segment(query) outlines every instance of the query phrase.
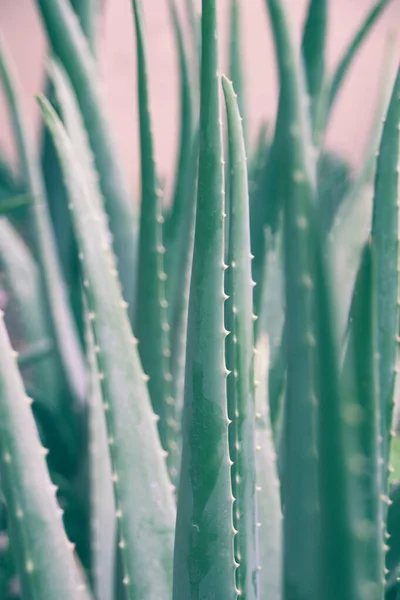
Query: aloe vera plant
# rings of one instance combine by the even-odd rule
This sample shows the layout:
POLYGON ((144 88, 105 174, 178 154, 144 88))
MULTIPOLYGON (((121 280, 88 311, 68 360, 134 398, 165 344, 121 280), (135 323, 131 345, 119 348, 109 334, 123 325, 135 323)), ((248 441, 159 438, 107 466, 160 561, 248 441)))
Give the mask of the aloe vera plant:
POLYGON ((333 73, 328 73, 326 55, 330 0, 309 1, 299 49, 295 43, 285 0, 265 0, 265 14, 270 21, 280 91, 276 120, 261 126, 256 142, 250 137, 242 31, 246 2, 231 0, 226 18, 229 29, 230 82, 220 68, 218 0, 203 0, 199 17, 194 2, 167 0, 179 74, 180 109, 177 152, 171 198, 161 197, 151 112, 144 2, 132 0, 139 108, 137 124, 140 140, 141 196, 135 204, 123 180, 102 93, 96 46, 97 3, 93 0, 35 0, 52 50, 47 63, 45 93, 37 97, 46 143, 32 145, 14 74, 3 46, 0 55, 0 71, 18 151, 18 171, 0 159, 0 288, 5 314, 0 320, 0 595, 6 600, 187 600, 320 600, 396 600, 400 597, 398 507, 397 458, 399 305, 400 69, 394 77, 387 57, 374 123, 359 173, 325 147, 325 135, 333 106, 353 62, 373 26, 390 1, 378 0, 360 25, 333 73))

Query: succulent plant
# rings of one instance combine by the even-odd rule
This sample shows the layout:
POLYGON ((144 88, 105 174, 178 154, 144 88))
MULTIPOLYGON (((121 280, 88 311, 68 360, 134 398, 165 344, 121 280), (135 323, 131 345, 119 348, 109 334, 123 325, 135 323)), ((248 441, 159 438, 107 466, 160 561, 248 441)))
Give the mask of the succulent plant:
POLYGON ((2 42, 0 52, 0 78, 7 102, 18 154, 17 176, 3 158, 0 165, 0 269, 4 309, 0 321, 0 595, 6 600, 115 600, 279 600, 379 600, 400 598, 400 571, 398 406, 400 134, 400 69, 394 77, 386 56, 375 121, 359 172, 325 148, 325 134, 333 106, 362 43, 390 1, 376 1, 331 75, 325 66, 328 0, 310 0, 300 48, 295 47, 284 0, 267 0, 280 87, 277 115, 273 127, 262 126, 254 144, 248 134, 245 74, 240 43, 244 1, 230 1, 229 80, 221 71, 218 49, 217 1, 203 0, 199 19, 191 0, 184 3, 190 28, 185 28, 174 0, 168 0, 180 74, 179 146, 171 200, 164 196, 154 155, 144 22, 140 0, 131 0, 136 42, 141 174, 141 202, 134 202, 123 179, 96 61, 96 3, 92 0, 35 0, 50 44, 45 91, 37 99, 42 119, 41 143, 32 143, 14 72, 2 42))

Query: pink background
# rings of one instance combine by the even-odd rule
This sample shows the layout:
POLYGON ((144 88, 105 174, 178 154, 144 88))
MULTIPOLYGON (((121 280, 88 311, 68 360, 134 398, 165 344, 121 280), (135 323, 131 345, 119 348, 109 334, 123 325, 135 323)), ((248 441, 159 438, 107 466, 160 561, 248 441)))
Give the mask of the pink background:
MULTIPOLYGON (((124 168, 135 191, 138 183, 138 168, 135 84, 135 65, 133 27, 130 0, 106 0, 106 10, 100 26, 99 50, 109 112, 124 168)), ((378 96, 388 34, 397 30, 393 66, 400 59, 400 0, 394 0, 360 53, 333 114, 327 141, 328 145, 344 153, 356 165, 362 155, 378 96)), ((167 0, 144 0, 143 4, 148 44, 153 122, 156 139, 156 153, 160 174, 169 176, 174 165, 178 125, 176 59, 167 8, 167 0)), ((261 119, 273 119, 276 105, 277 89, 273 51, 264 0, 243 0, 242 9, 244 22, 243 35, 244 58, 246 69, 247 105, 250 133, 253 140, 261 119)), ((37 125, 37 112, 33 96, 41 91, 43 59, 45 55, 45 45, 34 0, 0 0, 0 28, 9 47, 17 69, 32 127, 37 125)), ((328 43, 328 67, 332 68, 358 25, 372 4, 371 0, 331 0, 331 13, 328 43)), ((298 42, 308 0, 286 0, 295 35, 298 42)), ((227 10, 228 0, 219 0, 222 68, 226 66, 226 55, 228 24, 227 10)), ((11 153, 10 135, 5 116, 4 107, 0 97, 0 143, 11 153)), ((184 0, 178 0, 179 8, 183 8, 184 0)))

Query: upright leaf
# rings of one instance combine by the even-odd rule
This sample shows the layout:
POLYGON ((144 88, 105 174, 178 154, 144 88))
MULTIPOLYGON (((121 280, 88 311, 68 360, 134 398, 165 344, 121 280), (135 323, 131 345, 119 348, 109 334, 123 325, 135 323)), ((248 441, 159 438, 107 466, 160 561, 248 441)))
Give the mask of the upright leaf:
POLYGON ((125 299, 133 309, 135 283, 137 226, 132 199, 126 189, 119 159, 106 111, 98 69, 85 37, 82 32, 74 12, 68 0, 36 0, 53 50, 63 65, 72 84, 83 118, 94 157, 105 208, 110 221, 110 229, 113 236, 113 248, 118 260, 118 267, 125 299))
POLYGON ((115 259, 111 252, 105 216, 98 208, 100 202, 92 197, 94 190, 87 182, 78 162, 75 158, 74 150, 57 115, 45 99, 40 99, 42 113, 56 143, 69 192, 70 203, 84 277, 83 285, 96 345, 95 351, 101 386, 113 475, 113 482, 119 537, 119 548, 122 555, 123 581, 129 599, 168 598, 171 594, 173 533, 175 516, 173 496, 157 431, 156 417, 153 413, 138 355, 115 267, 115 259))
POLYGON ((343 54, 331 78, 327 83, 324 93, 324 97, 321 101, 315 127, 317 139, 321 142, 335 102, 338 96, 347 75, 356 58, 361 47, 370 32, 384 11, 392 0, 376 0, 376 2, 367 14, 354 35, 343 54))
MULTIPOLYGON (((51 340, 51 330, 48 323, 39 269, 25 243, 8 221, 3 218, 0 222, 0 267, 5 279, 5 287, 9 296, 9 307, 6 311, 6 323, 18 323, 18 334, 27 348, 33 348, 42 342, 51 340)), ((56 439, 46 436, 46 443, 51 453, 50 461, 59 473, 71 474, 77 466, 79 449, 69 423, 65 419, 60 401, 63 383, 60 377, 54 347, 52 352, 30 367, 27 380, 40 396, 35 404, 36 413, 42 409, 49 411, 59 425, 58 434, 56 439)), ((26 356, 20 354, 18 362, 26 365, 26 356)), ((14 325, 13 333, 16 334, 14 325)))
POLYGON ((315 391, 318 403, 317 416, 317 442, 319 493, 320 531, 320 541, 315 573, 318 585, 319 596, 332 600, 352 600, 363 595, 363 588, 357 589, 359 583, 353 530, 356 525, 356 505, 352 487, 353 476, 349 465, 354 456, 346 438, 346 421, 350 419, 352 405, 351 400, 346 394, 347 390, 340 386, 339 371, 339 354, 334 332, 334 318, 332 312, 332 293, 322 248, 314 223, 310 221, 311 239, 315 263, 314 274, 312 281, 315 297, 315 312, 313 317, 314 333, 316 386, 315 391))
POLYGON ((180 83, 180 131, 179 154, 176 172, 172 206, 166 217, 164 229, 164 242, 166 247, 165 266, 167 275, 166 288, 168 304, 168 319, 171 329, 170 339, 171 351, 171 366, 172 382, 171 396, 174 400, 175 437, 170 441, 178 447, 169 457, 171 478, 176 482, 179 471, 181 436, 181 420, 183 403, 187 321, 190 280, 193 251, 196 202, 196 191, 198 159, 198 132, 194 133, 194 120, 188 56, 186 51, 182 29, 174 0, 170 0, 170 9, 174 30, 179 63, 180 83))
POLYGON ((349 323, 348 339, 344 361, 342 379, 348 395, 348 399, 342 410, 344 421, 346 443, 349 455, 347 464, 350 475, 354 544, 356 554, 355 575, 358 579, 358 591, 361 595, 363 589, 374 590, 374 597, 379 598, 383 597, 384 548, 382 541, 384 536, 383 525, 384 514, 382 508, 382 470, 380 466, 380 416, 376 357, 377 345, 377 306, 376 263, 370 239, 364 247, 352 301, 349 323))
POLYGON ((330 247, 333 264, 333 275, 335 279, 335 286, 342 291, 337 300, 337 319, 340 335, 343 336, 347 323, 353 290, 363 248, 371 229, 374 188, 374 181, 376 174, 377 162, 376 158, 381 140, 383 125, 387 112, 393 88, 393 81, 391 69, 391 46, 388 47, 389 53, 384 62, 384 69, 380 87, 380 91, 373 123, 359 172, 353 181, 348 191, 340 204, 332 224, 330 234, 330 247))
MULTIPOLYGON (((375 252, 377 267, 378 310, 377 323, 378 327, 377 354, 382 435, 382 454, 386 468, 388 463, 393 412, 396 368, 398 361, 398 342, 396 334, 399 329, 399 219, 400 183, 399 169, 400 159, 400 70, 399 68, 383 130, 377 163, 372 224, 372 244, 375 252)), ((387 482, 386 472, 383 479, 383 489, 386 490, 387 482)))
POLYGON ((241 596, 247 600, 256 600, 258 596, 258 564, 256 530, 256 483, 255 438, 254 351, 252 301, 252 289, 248 189, 246 157, 241 117, 239 111, 237 98, 231 82, 223 76, 222 81, 226 104, 228 128, 230 177, 229 257, 228 266, 229 272, 228 285, 226 291, 229 296, 228 310, 230 314, 231 330, 227 339, 228 353, 231 363, 227 365, 231 372, 228 377, 232 383, 228 387, 228 415, 231 421, 230 450, 232 464, 232 486, 235 499, 234 508, 234 526, 237 531, 235 538, 235 558, 238 565, 236 572, 236 586, 241 596))
POLYGON ((224 313, 224 207, 222 144, 220 125, 218 39, 216 0, 202 0, 202 59, 201 82, 200 151, 196 224, 189 310, 183 428, 183 450, 178 502, 174 565, 174 600, 192 597, 202 600, 213 596, 226 599, 235 597, 235 565, 233 552, 232 499, 228 445, 228 419, 227 414, 224 313))
MULTIPOLYGON (((137 290, 135 332, 139 340, 139 351, 143 367, 149 378, 148 386, 154 410, 159 417, 159 430, 162 446, 170 453, 174 454, 175 446, 170 447, 170 441, 174 436, 173 427, 174 423, 173 400, 170 393, 171 387, 169 331, 170 327, 167 321, 167 302, 165 295, 164 247, 162 237, 162 213, 154 157, 153 139, 149 107, 148 79, 140 0, 133 0, 133 6, 136 35, 140 136, 141 158, 141 178, 142 192, 139 237, 139 248, 137 290)), ((174 462, 171 456, 170 461, 174 462)))
POLYGON ((96 357, 96 346, 87 309, 85 306, 86 338, 90 379, 89 420, 90 458, 91 529, 92 569, 95 593, 98 600, 113 600, 114 596, 116 568, 117 536, 117 525, 116 512, 112 479, 112 469, 105 416, 103 408, 103 399, 96 357))
POLYGON ((70 543, 65 534, 62 519, 62 513, 56 500, 56 489, 51 482, 45 459, 46 451, 41 445, 33 416, 17 366, 14 354, 1 315, 0 322, 0 473, 2 488, 8 510, 13 549, 24 597, 51 600, 56 597, 62 600, 89 599, 90 595, 86 589, 81 573, 76 563, 70 543))
POLYGON ((95 52, 96 42, 96 19, 98 10, 98 6, 104 2, 104 0, 71 0, 73 6, 79 18, 82 30, 86 37, 93 53, 95 52))
POLYGON ((283 245, 285 272, 287 376, 284 416, 282 469, 284 474, 282 489, 284 504, 283 541, 283 600, 319 599, 315 578, 315 566, 318 554, 317 547, 318 514, 316 440, 315 422, 316 414, 314 373, 313 366, 315 359, 315 331, 313 315, 312 294, 313 285, 311 231, 311 209, 315 199, 315 166, 310 156, 311 146, 311 136, 309 122, 304 109, 301 65, 296 63, 286 16, 282 3, 278 0, 268 0, 267 4, 274 33, 281 84, 281 92, 278 118, 274 141, 275 160, 280 160, 279 188, 275 191, 283 208, 283 245))
POLYGON ((273 140, 257 193, 252 199, 251 226, 252 252, 254 256, 253 265, 253 277, 257 285, 254 291, 254 313, 259 314, 263 291, 262 286, 267 251, 265 243, 265 230, 270 229, 274 237, 278 230, 285 196, 285 188, 288 175, 287 155, 292 153, 296 138, 300 136, 304 137, 304 158, 314 186, 316 178, 312 150, 309 117, 305 102, 306 98, 303 67, 295 52, 291 33, 281 0, 266 0, 273 34, 280 88, 278 110, 273 140))
POLYGON ((259 577, 259 600, 279 600, 281 596, 282 570, 282 515, 280 493, 280 483, 278 477, 276 456, 269 412, 268 387, 269 351, 268 336, 263 332, 259 338, 256 349, 255 364, 255 373, 258 384, 256 390, 256 469, 259 561, 260 570, 259 577))
MULTIPOLYGON (((31 224, 35 247, 44 285, 44 296, 46 304, 46 308, 49 312, 51 329, 65 374, 61 372, 60 377, 66 377, 68 385, 76 404, 76 408, 80 406, 83 400, 85 380, 83 358, 75 324, 67 300, 65 285, 63 281, 46 202, 46 198, 41 173, 37 166, 36 159, 31 149, 26 126, 24 122, 24 113, 7 59, 4 46, 0 50, 0 74, 12 120, 18 152, 19 166, 29 192, 35 200, 30 206, 31 224)), ((69 396, 67 403, 69 409, 71 400, 69 396)))
POLYGON ((308 11, 303 33, 302 44, 302 53, 305 69, 307 88, 310 99, 310 109, 312 122, 314 125, 316 118, 316 113, 322 92, 325 74, 325 51, 327 35, 328 5, 327 0, 309 0, 309 4, 308 11))
POLYGON ((246 104, 244 78, 243 66, 244 60, 242 45, 241 14, 242 0, 230 0, 230 28, 229 51, 229 75, 238 97, 238 102, 241 116, 243 120, 243 127, 246 141, 246 127, 247 123, 245 106, 246 104))

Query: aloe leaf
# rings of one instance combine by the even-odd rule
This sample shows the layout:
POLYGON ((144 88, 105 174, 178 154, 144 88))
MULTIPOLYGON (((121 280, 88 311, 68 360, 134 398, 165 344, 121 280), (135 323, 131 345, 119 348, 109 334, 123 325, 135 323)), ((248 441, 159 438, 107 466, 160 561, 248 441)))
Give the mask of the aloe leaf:
MULTIPOLYGON (((352 463, 357 457, 347 439, 349 425, 351 434, 355 435, 355 424, 351 421, 354 399, 345 386, 340 386, 338 345, 334 332, 334 316, 332 312, 332 293, 322 247, 314 227, 312 238, 315 264, 313 282, 315 292, 314 335, 314 344, 316 351, 316 384, 315 393, 318 400, 317 439, 320 523, 320 538, 318 564, 319 595, 331 600, 337 599, 352 600, 363 595, 364 591, 357 563, 356 528, 364 522, 357 520, 357 503, 355 499, 353 487, 355 476, 352 471, 352 463)), ((379 598, 379 594, 373 596, 379 598)))
POLYGON ((251 266, 248 189, 246 155, 242 123, 237 97, 232 84, 226 77, 222 77, 222 82, 226 105, 229 143, 230 187, 230 195, 228 283, 225 290, 229 296, 227 307, 230 314, 230 334, 227 339, 227 355, 231 360, 227 365, 231 372, 228 378, 228 415, 231 421, 230 430, 230 454, 232 462, 232 487, 234 499, 234 526, 237 531, 234 542, 235 559, 238 564, 236 572, 236 586, 242 596, 248 600, 258 598, 258 567, 256 525, 255 418, 254 351, 252 300, 253 284, 251 274, 251 266))
POLYGON ((117 147, 114 141, 106 112, 97 66, 72 8, 67 0, 35 0, 42 18, 54 52, 64 67, 72 84, 83 118, 94 157, 105 208, 110 221, 110 229, 113 236, 113 248, 118 260, 118 268, 125 299, 133 309, 135 286, 137 224, 132 200, 125 187, 120 161, 117 155, 117 147))
POLYGON ((259 338, 256 348, 255 363, 255 375, 258 383, 255 396, 256 408, 256 468, 259 564, 260 568, 259 579, 259 600, 279 600, 281 596, 282 566, 282 514, 280 496, 280 485, 277 472, 276 455, 274 445, 269 412, 268 391, 269 349, 268 336, 263 332, 259 338))
MULTIPOLYGON (((398 355, 398 341, 395 334, 399 329, 399 312, 398 297, 399 287, 398 264, 399 242, 399 221, 400 181, 399 174, 400 152, 400 69, 399 69, 383 129, 377 164, 375 184, 372 226, 372 242, 377 262, 378 315, 377 319, 378 333, 377 345, 382 438, 382 454, 386 468, 388 463, 394 404, 395 378, 398 355)), ((387 488, 387 472, 383 479, 383 490, 387 488)))
POLYGON ((384 63, 384 67, 376 111, 368 142, 366 146, 360 171, 342 200, 335 216, 330 233, 330 253, 333 260, 333 273, 336 287, 342 291, 338 299, 337 323, 342 336, 346 327, 356 275, 359 267, 362 250, 371 230, 374 184, 377 163, 376 159, 381 139, 383 123, 386 115, 393 88, 393 81, 391 70, 391 46, 387 47, 389 52, 384 63))
POLYGON ((241 26, 241 0, 230 0, 230 28, 229 51, 229 75, 235 90, 238 97, 238 101, 241 118, 243 119, 243 127, 246 145, 247 147, 247 113, 245 109, 246 104, 244 78, 243 65, 243 56, 241 26))
POLYGON ((57 598, 68 600, 79 598, 90 598, 63 527, 62 514, 57 502, 55 490, 48 473, 45 456, 46 452, 41 445, 30 406, 30 402, 26 395, 2 317, 0 327, 0 389, 0 450, 1 454, 0 471, 2 488, 7 504, 13 548, 24 597, 43 600, 57 598))
POLYGON ((344 80, 355 59, 360 48, 370 32, 386 8, 390 4, 391 0, 377 0, 367 15, 347 47, 339 63, 336 68, 330 84, 328 106, 328 113, 330 112, 342 86, 344 80))
MULTIPOLYGON (((70 304, 75 316, 82 343, 83 341, 83 322, 82 308, 80 304, 81 297, 80 290, 78 254, 68 207, 67 196, 58 159, 51 136, 42 122, 39 142, 41 169, 45 187, 49 213, 56 242, 60 264, 69 293, 70 304)), ((61 113, 55 93, 54 86, 47 74, 44 90, 46 96, 52 104, 57 112, 61 117, 61 113)))
POLYGON ((233 553, 232 499, 228 445, 228 426, 226 388, 224 309, 224 206, 221 115, 219 100, 219 75, 217 13, 215 0, 202 0, 202 58, 201 81, 200 142, 197 208, 193 263, 190 294, 187 345, 182 463, 179 489, 174 564, 174 600, 192 597, 204 599, 214 596, 220 598, 235 598, 235 565, 233 553))
MULTIPOLYGON (((0 266, 5 278, 5 285, 10 297, 10 311, 6 310, 6 319, 14 315, 18 325, 18 333, 24 344, 23 349, 33 348, 44 339, 52 340, 44 303, 39 270, 23 240, 9 222, 3 218, 0 222, 0 266)), ((57 446, 47 441, 51 454, 51 459, 61 473, 71 473, 76 465, 78 448, 71 429, 71 423, 66 414, 60 401, 63 391, 63 381, 59 374, 59 369, 53 347, 53 353, 31 367, 26 379, 32 385, 40 391, 42 399, 36 403, 36 407, 40 404, 45 403, 47 409, 51 411, 53 417, 57 417, 63 433, 57 440, 57 446), (57 447, 62 445, 62 451, 57 447)))
POLYGON ((363 588, 375 590, 375 597, 383 597, 383 581, 382 576, 384 567, 383 544, 383 516, 381 496, 381 487, 380 446, 379 442, 380 428, 380 419, 377 368, 376 360, 377 340, 377 306, 376 267, 374 250, 369 240, 364 247, 352 301, 349 323, 349 331, 342 378, 347 388, 348 399, 342 409, 348 453, 348 468, 350 475, 350 486, 352 500, 354 541, 358 563, 356 573, 361 574, 362 579, 359 583, 359 594, 363 588))
MULTIPOLYGON (((396 584, 400 575, 400 540, 397 534, 400 523, 400 483, 398 482, 393 485, 390 491, 390 497, 391 503, 388 508, 387 525, 387 529, 388 537, 387 541, 388 547, 386 555, 386 576, 387 588, 392 589, 396 584)), ((395 438, 392 442, 396 442, 395 438)))
MULTIPOLYGON (((170 447, 170 440, 174 438, 174 420, 173 401, 171 397, 170 344, 167 304, 165 293, 165 281, 167 276, 164 269, 164 249, 162 237, 162 220, 161 205, 154 159, 154 152, 149 105, 147 65, 141 6, 138 0, 133 0, 133 7, 136 33, 140 134, 142 191, 140 222, 137 290, 135 332, 139 340, 139 351, 143 367, 149 378, 148 386, 154 410, 159 417, 159 432, 163 448, 171 454, 175 452, 175 446, 170 447)), ((176 462, 171 455, 169 462, 176 462)))
POLYGON ((103 0, 71 0, 72 6, 74 7, 75 11, 79 18, 82 30, 88 41, 93 54, 95 54, 96 40, 96 20, 98 9, 103 0))
POLYGON ((269 0, 267 4, 274 33, 281 84, 281 93, 278 120, 272 152, 282 160, 285 151, 285 159, 281 166, 274 164, 278 170, 284 168, 285 173, 279 175, 279 201, 283 206, 283 242, 286 308, 286 331, 287 377, 283 432, 284 453, 282 459, 284 477, 282 491, 285 505, 283 529, 283 599, 294 600, 305 598, 318 598, 314 575, 317 556, 317 528, 318 524, 317 489, 317 462, 315 454, 315 397, 313 364, 315 360, 314 344, 315 340, 312 300, 312 261, 310 233, 310 210, 315 201, 315 164, 311 157, 311 132, 303 100, 301 64, 297 66, 283 4, 277 0, 269 0))
POLYGON ((185 5, 187 17, 189 25, 192 43, 196 56, 195 64, 197 65, 200 58, 201 52, 201 35, 200 18, 195 7, 195 0, 185 0, 185 5))
POLYGON ((44 286, 44 297, 50 316, 49 322, 67 380, 67 384, 72 393, 77 407, 83 402, 85 377, 83 359, 76 328, 68 303, 65 286, 62 277, 56 247, 46 203, 46 197, 40 171, 37 166, 35 156, 31 151, 26 127, 24 121, 24 115, 17 89, 5 52, 0 39, 0 74, 12 120, 17 147, 21 172, 28 188, 28 193, 34 197, 30 212, 35 246, 44 286))
POLYGON ((181 417, 183 404, 187 322, 190 280, 193 251, 196 199, 196 189, 198 158, 198 133, 193 131, 193 102, 190 86, 189 65, 181 26, 175 4, 175 0, 171 0, 169 5, 173 24, 179 62, 180 82, 180 132, 179 155, 176 172, 172 206, 165 219, 164 232, 164 242, 166 247, 165 268, 167 274, 166 289, 168 304, 168 321, 171 327, 170 339, 171 349, 171 396, 174 400, 175 435, 170 442, 177 447, 169 458, 170 473, 174 484, 178 479, 181 443, 181 417))
POLYGON ((113 600, 115 585, 117 538, 117 523, 115 515, 116 512, 112 479, 112 469, 109 449, 106 420, 103 409, 103 399, 96 357, 96 347, 87 308, 85 312, 87 349, 90 378, 89 421, 90 456, 91 529, 92 567, 96 600, 113 600))
MULTIPOLYGON (((5 286, 11 297, 11 306, 20 324, 20 335, 24 342, 24 352, 26 347, 33 348, 45 338, 49 338, 49 327, 45 316, 43 300, 40 287, 40 276, 38 268, 27 246, 12 225, 3 217, 0 221, 0 266, 5 278, 5 286)), ((50 404, 56 400, 53 396, 55 383, 54 376, 50 374, 54 369, 54 360, 46 365, 47 368, 39 369, 37 376, 38 383, 42 379, 42 385, 50 404)), ((52 407, 56 408, 57 404, 52 407)))
POLYGON ((57 115, 45 99, 39 98, 42 114, 54 138, 68 188, 75 231, 79 246, 82 269, 85 277, 83 285, 96 345, 96 357, 101 385, 113 474, 113 484, 119 535, 119 544, 123 566, 123 581, 129 598, 140 600, 151 598, 169 598, 171 593, 173 536, 175 515, 173 495, 157 431, 156 417, 153 413, 130 324, 115 268, 115 259, 111 252, 105 215, 98 210, 99 201, 92 200, 93 188, 87 183, 74 154, 74 150, 57 115))
POLYGON ((257 285, 254 291, 254 312, 259 315, 262 296, 262 283, 266 259, 265 230, 270 229, 273 235, 277 232, 284 200, 287 175, 287 156, 294 152, 295 139, 299 136, 305 137, 304 149, 306 165, 315 186, 315 172, 313 148, 311 142, 311 131, 308 112, 305 103, 306 94, 304 84, 304 74, 302 64, 295 53, 291 33, 283 5, 280 0, 266 0, 265 4, 268 10, 273 33, 280 87, 279 104, 274 136, 268 157, 268 162, 257 195, 252 199, 251 226, 252 252, 254 256, 253 265, 253 277, 257 285))
POLYGON ((307 88, 310 99, 310 108, 311 120, 313 124, 315 123, 317 106, 322 92, 325 75, 325 62, 327 31, 328 9, 328 4, 327 0, 309 0, 309 4, 306 21, 304 27, 302 41, 302 55, 304 63, 307 84, 307 88))

